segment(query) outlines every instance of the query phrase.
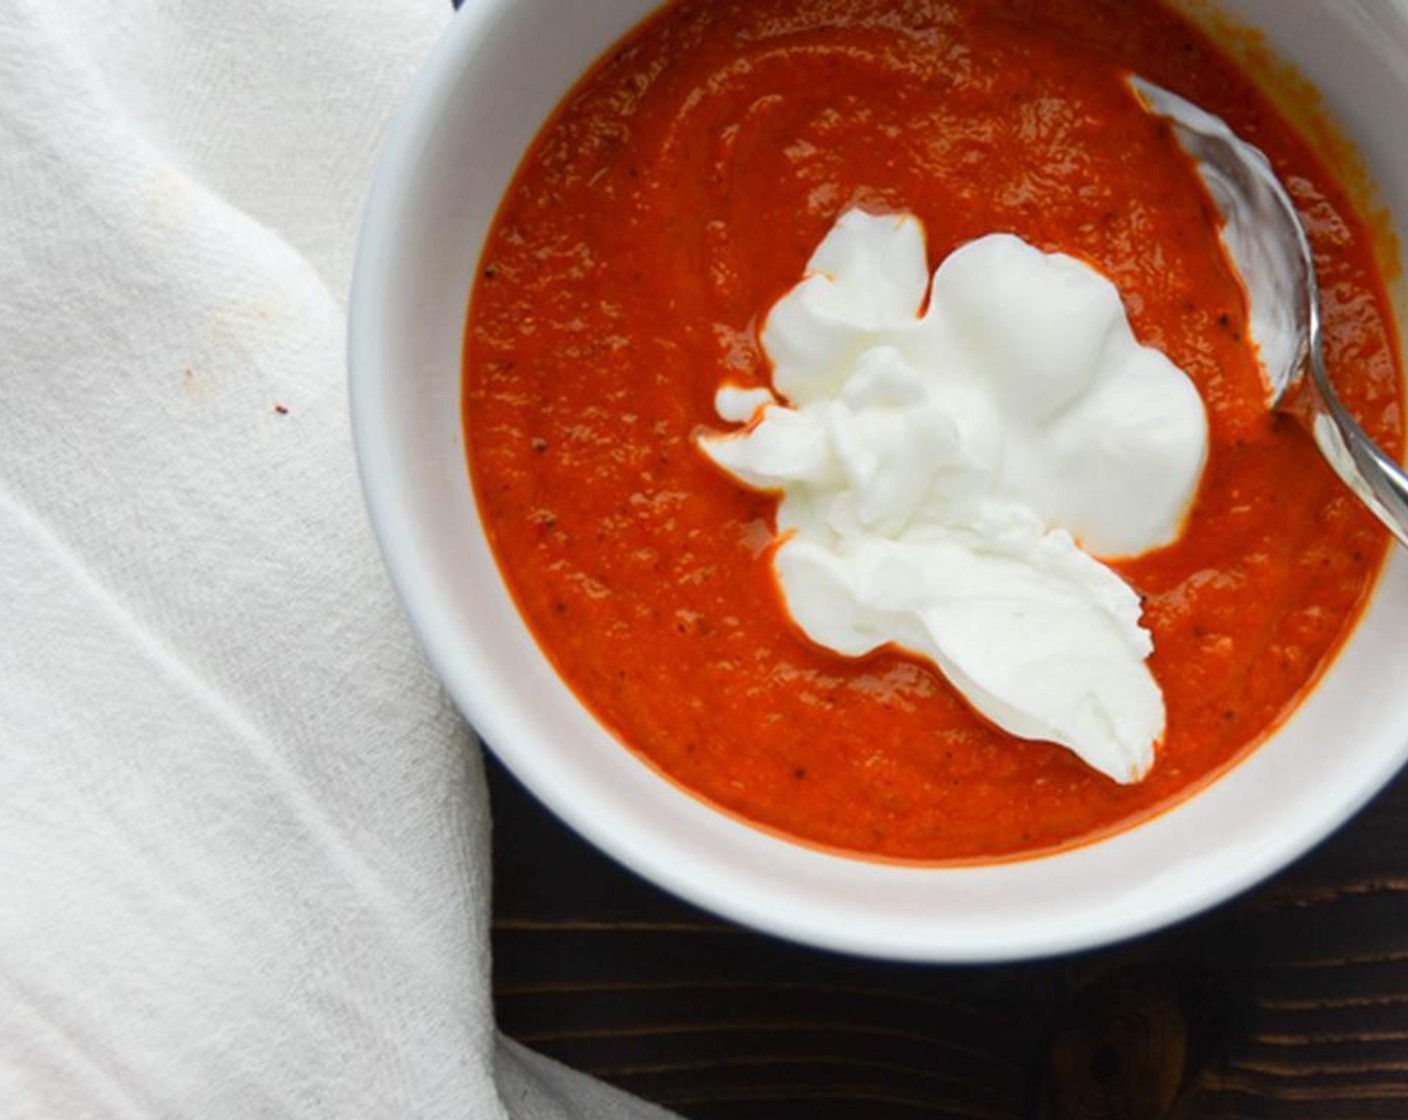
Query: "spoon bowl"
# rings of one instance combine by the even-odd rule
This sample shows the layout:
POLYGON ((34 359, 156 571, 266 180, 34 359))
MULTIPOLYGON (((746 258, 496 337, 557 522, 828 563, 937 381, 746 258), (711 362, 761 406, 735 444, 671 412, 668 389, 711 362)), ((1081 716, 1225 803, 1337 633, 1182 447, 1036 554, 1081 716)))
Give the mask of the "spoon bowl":
POLYGON ((1238 137, 1224 121, 1160 86, 1132 74, 1130 84, 1149 112, 1170 122, 1180 146, 1189 154, 1223 219, 1222 237, 1248 295, 1250 327, 1268 382, 1270 406, 1293 414, 1305 425, 1330 466, 1403 545, 1408 546, 1408 478, 1402 466, 1374 442, 1342 404, 1331 384, 1324 366, 1318 286, 1309 241, 1289 195, 1262 151, 1238 137))

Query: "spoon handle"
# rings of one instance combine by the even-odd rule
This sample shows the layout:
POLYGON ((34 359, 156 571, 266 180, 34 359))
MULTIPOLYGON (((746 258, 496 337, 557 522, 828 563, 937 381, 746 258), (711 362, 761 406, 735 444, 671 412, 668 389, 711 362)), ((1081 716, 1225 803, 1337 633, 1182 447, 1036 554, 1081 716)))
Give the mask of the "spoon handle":
POLYGON ((1296 410, 1333 469, 1403 545, 1408 546, 1408 473, 1375 443, 1345 408, 1331 387, 1317 346, 1312 348, 1309 364, 1310 375, 1296 402, 1296 410))

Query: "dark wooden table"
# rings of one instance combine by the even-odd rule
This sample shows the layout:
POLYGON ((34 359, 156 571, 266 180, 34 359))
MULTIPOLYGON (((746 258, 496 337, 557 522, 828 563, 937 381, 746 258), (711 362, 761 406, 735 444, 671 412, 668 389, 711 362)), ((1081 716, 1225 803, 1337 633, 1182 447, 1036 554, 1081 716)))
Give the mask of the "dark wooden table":
POLYGON ((1352 824, 1311 856, 1257 891, 1179 928, 1110 950, 1038 963, 980 968, 917 967, 862 961, 801 948, 731 926, 670 897, 618 867, 561 826, 490 760, 495 817, 495 980, 499 1020, 508 1035, 696 1120, 1087 1117, 1196 1120, 1408 1117, 1408 778, 1401 779, 1352 824))

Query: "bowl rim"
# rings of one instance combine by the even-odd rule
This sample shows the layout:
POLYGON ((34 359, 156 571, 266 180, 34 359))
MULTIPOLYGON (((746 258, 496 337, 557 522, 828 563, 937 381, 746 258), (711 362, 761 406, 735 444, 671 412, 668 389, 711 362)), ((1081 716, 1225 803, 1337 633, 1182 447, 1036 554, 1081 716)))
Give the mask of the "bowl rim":
MULTIPOLYGON (((1408 734, 1397 752, 1387 750, 1318 805, 1318 813, 1268 838, 1241 860, 1220 860, 1208 875, 1139 905, 1106 907, 1080 925, 1048 926, 1040 935, 977 938, 963 933, 950 940, 936 939, 931 929, 905 931, 823 920, 774 905, 763 894, 744 892, 661 840, 648 826, 611 816, 600 807, 563 794, 547 762, 525 744, 526 722, 491 695, 476 667, 465 659, 462 638, 439 611, 425 559, 415 546, 396 451, 380 407, 395 378, 378 358, 385 345, 389 262, 403 233, 417 163, 434 144, 443 115, 449 111, 459 72, 489 25, 513 0, 479 0, 456 14, 417 76, 386 138, 365 205, 349 301, 347 346, 353 439, 366 506, 389 574, 424 651, 461 711, 518 779, 574 831, 621 864, 688 901, 746 926, 815 947, 875 958, 934 963, 987 963, 1037 959, 1124 941, 1182 921, 1238 895, 1276 873, 1320 843, 1376 795, 1408 759, 1408 734)), ((1020 867, 1064 857, 1062 853, 1017 861, 1020 867)), ((1000 873, 1008 863, 979 865, 980 874, 1000 873)), ((1385 571, 1372 592, 1377 599, 1388 578, 1385 571)), ((914 871, 945 874, 955 869, 929 867, 914 871)), ((1408 18, 1408 3, 1395 0, 1395 9, 1408 18)), ((825 857, 849 864, 859 862, 840 855, 825 857)), ((1172 813, 1200 793, 1171 807, 1172 813)))

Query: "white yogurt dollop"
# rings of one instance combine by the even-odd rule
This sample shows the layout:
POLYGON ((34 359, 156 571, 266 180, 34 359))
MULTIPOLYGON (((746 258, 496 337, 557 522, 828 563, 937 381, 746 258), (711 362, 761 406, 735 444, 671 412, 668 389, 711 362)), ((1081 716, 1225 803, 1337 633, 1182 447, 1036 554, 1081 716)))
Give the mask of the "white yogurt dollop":
POLYGON ((1166 722, 1162 695, 1145 661, 1153 648, 1134 591, 1094 556, 1129 557, 1172 542, 1179 534, 1207 455, 1206 415, 1194 385, 1161 353, 1135 341, 1115 287, 1095 270, 1071 257, 1043 253, 1010 234, 983 237, 949 255, 929 283, 922 226, 909 216, 874 216, 853 209, 842 216, 811 258, 805 278, 771 310, 761 336, 777 394, 725 385, 716 401, 721 417, 748 427, 700 437, 700 446, 718 465, 748 486, 781 493, 774 566, 789 613, 814 642, 854 657, 891 643, 932 660, 978 711, 1014 736, 1059 742, 1117 782, 1135 782, 1147 773, 1166 722))

